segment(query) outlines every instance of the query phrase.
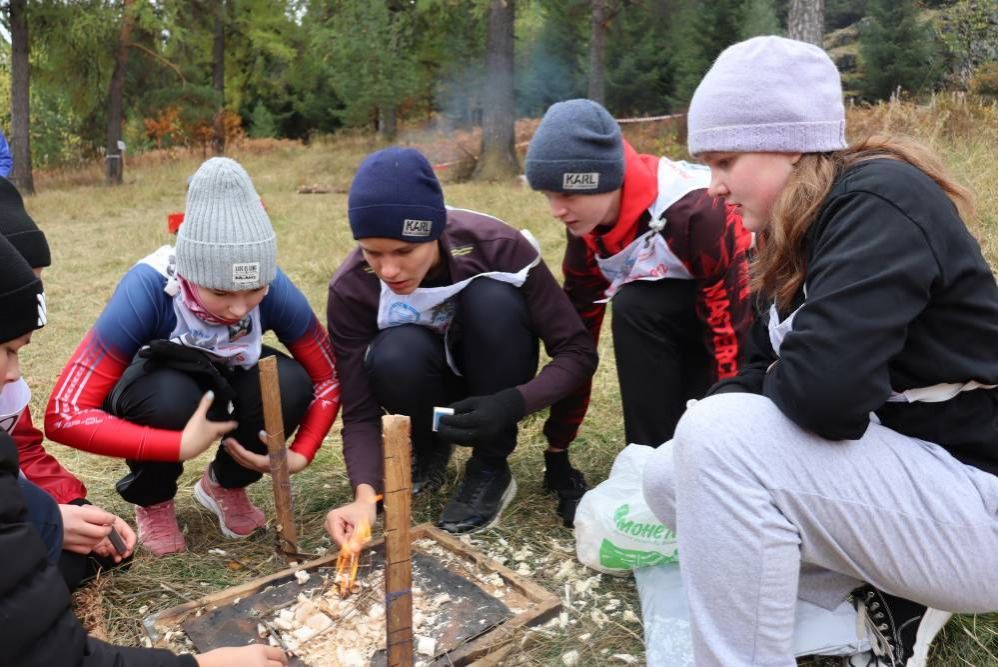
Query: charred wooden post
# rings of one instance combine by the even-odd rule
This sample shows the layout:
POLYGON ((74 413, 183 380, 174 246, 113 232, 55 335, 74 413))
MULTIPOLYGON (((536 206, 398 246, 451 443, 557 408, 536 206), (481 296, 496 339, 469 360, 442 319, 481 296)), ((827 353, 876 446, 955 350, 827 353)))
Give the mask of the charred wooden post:
POLYGON ((410 420, 407 416, 387 415, 382 417, 382 434, 385 477, 384 481, 386 616, 386 625, 388 660, 389 667, 411 667, 413 663, 412 596, 411 535, 411 461, 410 420))
POLYGON ((259 372, 266 436, 277 518, 278 550, 289 558, 296 558, 298 553, 297 534, 292 505, 290 478, 288 468, 278 370, 276 356, 272 355, 261 359, 259 363, 259 372))

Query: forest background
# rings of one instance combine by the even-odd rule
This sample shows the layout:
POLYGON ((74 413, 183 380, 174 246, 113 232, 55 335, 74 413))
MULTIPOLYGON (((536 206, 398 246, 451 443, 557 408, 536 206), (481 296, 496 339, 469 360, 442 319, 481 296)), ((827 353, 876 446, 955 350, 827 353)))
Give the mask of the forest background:
POLYGON ((583 96, 601 101, 618 117, 682 113, 700 78, 723 47, 753 35, 780 33, 825 45, 842 71, 849 100, 872 103, 899 94, 918 98, 943 89, 965 91, 992 99, 998 94, 998 0, 502 0, 4 0, 1 22, 9 43, 0 42, 0 125, 15 149, 15 181, 23 191, 33 191, 32 170, 102 161, 110 183, 119 183, 127 158, 155 149, 190 149, 217 153, 245 136, 310 142, 323 135, 355 129, 375 131, 385 141, 395 141, 400 128, 448 131, 483 127, 482 142, 470 152, 494 164, 478 164, 477 176, 491 178, 517 173, 513 128, 514 118, 537 117, 554 101, 583 96), (484 148, 497 143, 496 157, 484 148))

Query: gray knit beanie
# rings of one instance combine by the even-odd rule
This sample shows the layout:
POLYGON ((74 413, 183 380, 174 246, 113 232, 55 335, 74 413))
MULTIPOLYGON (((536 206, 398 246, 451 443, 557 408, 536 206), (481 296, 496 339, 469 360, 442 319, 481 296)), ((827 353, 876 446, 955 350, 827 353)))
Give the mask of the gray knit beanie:
POLYGON ((596 194, 617 190, 623 185, 625 164, 623 142, 619 125, 603 106, 589 99, 575 99, 553 104, 546 112, 529 145, 526 156, 525 172, 530 187, 535 190, 581 194, 596 194))
POLYGON ((190 180, 184 221, 178 232, 176 245, 177 273, 194 284, 218 290, 235 291, 255 289, 270 284, 276 276, 276 237, 270 221, 250 178, 241 165, 229 158, 212 158, 203 163, 190 180))
POLYGON ((705 152, 827 152, 845 148, 845 117, 839 72, 830 58, 821 48, 807 43, 775 36, 760 36, 732 45, 722 52, 695 91, 688 113, 688 149, 693 156, 705 152))

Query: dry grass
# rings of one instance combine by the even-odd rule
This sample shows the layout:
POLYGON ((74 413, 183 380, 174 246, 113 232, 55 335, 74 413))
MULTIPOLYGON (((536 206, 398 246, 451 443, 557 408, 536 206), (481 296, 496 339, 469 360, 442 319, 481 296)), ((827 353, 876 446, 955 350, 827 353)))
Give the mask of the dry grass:
MULTIPOLYGON (((55 263, 44 275, 50 304, 49 324, 25 351, 23 366, 34 391, 33 410, 39 419, 57 373, 100 311, 121 275, 138 259, 171 239, 166 232, 166 214, 183 208, 186 179, 200 163, 200 154, 149 157, 140 169, 131 164, 123 187, 103 188, 99 169, 38 179, 39 194, 26 204, 49 237, 55 263)), ((346 194, 295 195, 300 185, 322 183, 343 190, 363 155, 378 146, 368 137, 356 135, 314 142, 310 147, 287 143, 235 153, 253 177, 279 234, 281 265, 306 294, 318 314, 324 318, 326 282, 353 245, 346 225, 346 194)), ((277 570, 271 533, 235 542, 220 537, 212 517, 192 500, 191 487, 209 459, 205 456, 187 464, 178 498, 179 518, 188 535, 189 553, 155 560, 140 552, 129 572, 115 574, 77 598, 79 613, 117 643, 139 643, 143 615, 277 570), (208 553, 210 549, 224 549, 225 555, 208 553)), ((900 104, 850 111, 850 123, 856 132, 890 131, 916 135, 939 149, 957 176, 978 192, 980 217, 972 223, 993 263, 998 261, 998 173, 994 165, 998 136, 994 108, 939 97, 931 108, 900 104)), ((555 577, 562 563, 573 558, 572 534, 556 520, 553 500, 543 495, 540 487, 543 415, 534 415, 523 422, 521 444, 511 462, 521 490, 499 527, 475 539, 481 549, 509 557, 528 546, 536 581, 562 593, 566 582, 555 577)), ((596 590, 567 616, 565 626, 523 635, 517 663, 537 665, 560 664, 559 656, 568 649, 580 650, 580 664, 613 664, 608 657, 619 652, 642 656, 640 624, 626 619, 625 609, 640 615, 633 580, 602 577, 596 590), (623 604, 603 617, 606 602, 615 597, 623 604)), ((446 193, 449 204, 486 211, 535 233, 554 272, 560 271, 561 227, 548 219, 543 198, 518 183, 491 185, 448 183, 446 193)), ((593 483, 603 478, 624 441, 610 335, 604 335, 591 409, 572 456, 593 483)), ((316 551, 330 546, 321 526, 327 510, 350 497, 337 425, 313 465, 293 479, 303 550, 316 551)), ((934 665, 998 664, 998 617, 964 617, 947 628, 934 665)), ((87 482, 91 499, 130 520, 133 512, 113 491, 114 482, 126 471, 123 462, 49 444, 52 453, 87 482)), ((627 131, 638 148, 684 157, 674 129, 627 131)), ((453 465, 446 492, 414 503, 415 521, 433 521, 460 468, 453 465)), ((405 137, 445 160, 446 152, 431 135, 412 133, 405 137)), ((268 482, 251 487, 251 496, 273 516, 268 482)))

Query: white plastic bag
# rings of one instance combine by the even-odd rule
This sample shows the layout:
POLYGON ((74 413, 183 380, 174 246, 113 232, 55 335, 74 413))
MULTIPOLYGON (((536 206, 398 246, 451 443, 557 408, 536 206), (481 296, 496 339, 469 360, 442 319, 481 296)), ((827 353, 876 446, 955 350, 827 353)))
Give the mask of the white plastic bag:
POLYGON ((620 452, 613 465, 608 478, 583 496, 576 511, 575 526, 577 557, 582 564, 601 572, 614 575, 628 575, 632 569, 675 562, 677 558, 675 534, 658 520, 645 503, 642 490, 643 469, 654 448, 632 443, 620 452))
MULTIPOLYGON (((646 650, 646 662, 650 666, 682 667, 693 664, 693 651, 686 595, 681 582, 678 564, 671 564, 634 570, 634 574, 641 602, 646 650)), ((856 611, 848 601, 830 611, 799 599, 797 603, 793 643, 794 656, 800 657, 808 655, 843 656, 859 654, 869 649, 869 641, 858 639, 856 629, 856 611)))

